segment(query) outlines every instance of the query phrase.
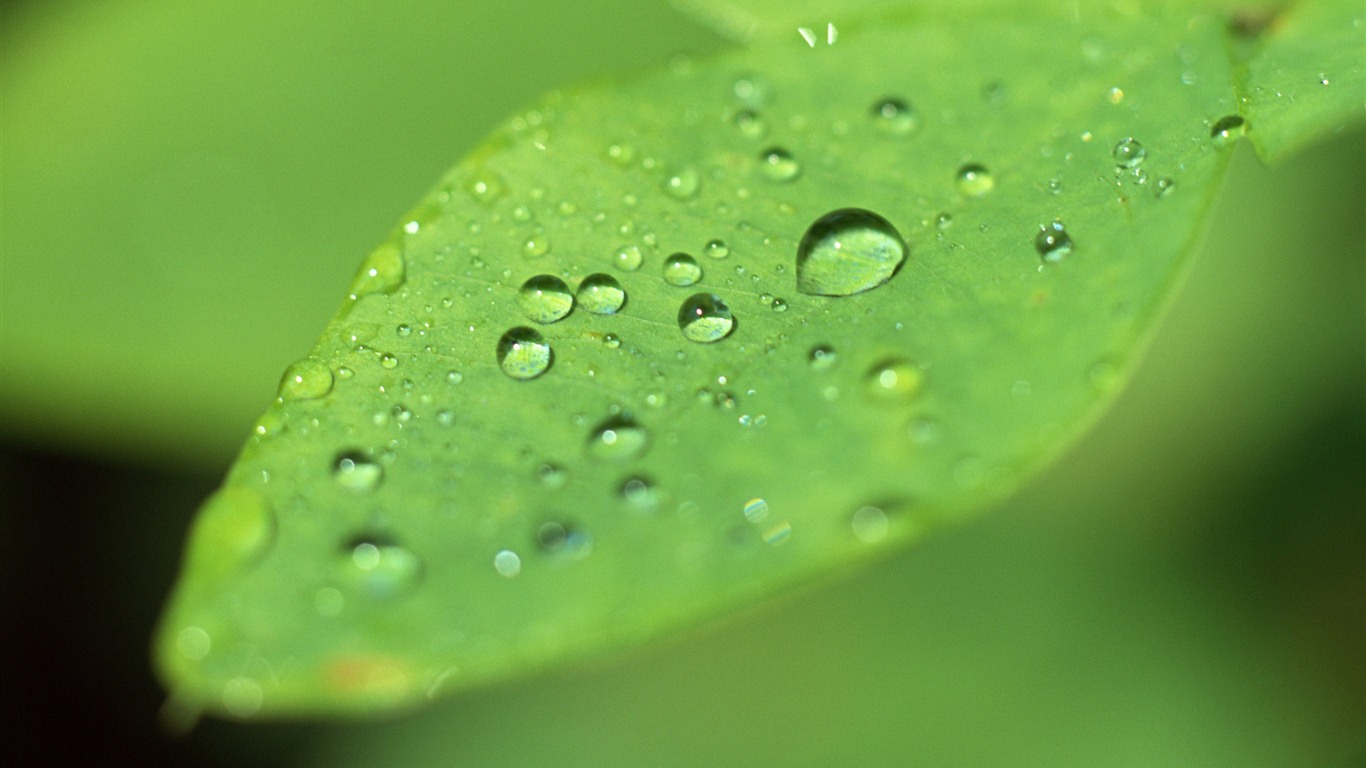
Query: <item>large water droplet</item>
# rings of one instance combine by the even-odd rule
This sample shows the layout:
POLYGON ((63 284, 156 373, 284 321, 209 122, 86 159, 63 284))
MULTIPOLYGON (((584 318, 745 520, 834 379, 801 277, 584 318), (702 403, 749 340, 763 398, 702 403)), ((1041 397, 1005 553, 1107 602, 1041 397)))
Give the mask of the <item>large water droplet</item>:
POLYGON ((918 116, 915 110, 903 100, 889 97, 874 104, 871 111, 874 122, 878 129, 890 135, 907 135, 913 132, 918 124, 918 116))
POLYGON ((292 363, 286 370, 280 383, 278 393, 281 400, 299 400, 321 398, 330 392, 334 383, 333 373, 327 365, 316 358, 308 357, 292 363))
POLYGON ((609 418, 597 425, 590 436, 588 443, 588 453, 595 458, 614 461, 624 461, 642 455, 648 447, 650 435, 646 429, 628 417, 619 415, 609 418))
POLYGON ((389 599, 397 597, 411 590, 422 579, 422 560, 409 549, 383 537, 367 535, 352 540, 343 547, 340 579, 356 591, 373 599, 389 599))
POLYGON ((352 283, 351 295, 353 299, 372 294, 393 292, 403 283, 405 267, 401 244, 391 241, 381 245, 368 255, 352 283))
POLYGON ((566 283, 554 275, 542 274, 530 278, 521 286, 518 296, 519 305, 528 318, 538 323, 546 324, 555 322, 567 316, 572 311, 574 299, 566 283))
POLYGON ((371 493, 382 483, 384 471, 380 464, 360 451, 346 451, 341 453, 334 459, 332 473, 334 479, 340 487, 355 493, 371 493))
POLYGON ((1133 168, 1141 164, 1146 157, 1146 150, 1140 143, 1131 137, 1123 139, 1115 145, 1112 155, 1118 166, 1122 168, 1133 168))
POLYGON ((991 191, 994 187, 994 179, 990 172, 985 166, 975 163, 971 163, 961 166, 957 173, 957 185, 962 193, 971 197, 980 197, 991 191))
POLYGON ((552 362, 552 351, 550 345, 539 332, 532 328, 522 326, 513 328, 502 335, 497 344, 496 353, 498 363, 506 375, 517 380, 529 380, 538 377, 548 369, 552 362))
POLYGON ((689 297, 681 304, 678 315, 678 324, 685 338, 698 343, 709 343, 719 341, 731 333, 735 324, 734 317, 726 303, 720 297, 710 293, 698 293, 689 297))
POLYGON ((577 303, 586 311, 596 314, 614 314, 620 310, 626 301, 626 295, 620 283, 613 276, 603 273, 595 273, 586 277, 581 281, 576 294, 577 303))
POLYGON ((618 249, 613 256, 613 264, 622 271, 631 272, 638 270, 643 262, 643 255, 641 249, 635 245, 627 245, 618 249))
POLYGON ((1218 147, 1228 147, 1247 132, 1247 124, 1243 117, 1236 115, 1229 115, 1218 120, 1211 128, 1211 139, 1213 144, 1218 147))
POLYGON ((864 209, 846 208, 828 213, 816 220, 807 230, 798 246, 796 266, 798 291, 811 295, 846 296, 866 291, 884 284, 895 274, 907 257, 908 248, 895 227, 880 215, 864 209))
POLYGON ((194 569, 218 577, 254 564, 267 554, 275 542, 277 526, 275 513, 266 497, 254 489, 238 486, 231 486, 222 489, 211 497, 200 511, 192 531, 187 559, 194 569))
POLYGON ((664 263, 663 274, 664 280, 671 285, 682 287, 693 285, 702 278, 702 269, 695 259, 691 255, 684 253, 675 253, 667 258, 664 263))
POLYGON ((771 147, 760 154, 761 167, 765 177, 773 181, 783 182, 792 181, 800 175, 801 167, 799 163, 792 154, 782 147, 771 147))
POLYGON ((1073 244, 1061 221, 1056 220, 1049 225, 1041 225, 1035 240, 1035 246, 1042 259, 1047 263, 1058 263, 1065 259, 1073 250, 1073 244))

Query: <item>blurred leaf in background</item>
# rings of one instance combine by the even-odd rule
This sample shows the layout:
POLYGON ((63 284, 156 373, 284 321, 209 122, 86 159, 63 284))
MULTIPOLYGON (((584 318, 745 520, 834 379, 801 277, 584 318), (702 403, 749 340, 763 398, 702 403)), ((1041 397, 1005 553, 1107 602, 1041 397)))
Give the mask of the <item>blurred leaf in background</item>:
POLYGON ((528 765, 738 764, 941 763, 965 765, 1340 764, 1363 753, 1363 452, 1363 135, 1350 133, 1268 172, 1242 154, 1190 284, 1135 382, 1097 432, 1038 483, 998 513, 838 583, 604 668, 580 670, 455 700, 418 718, 356 727, 239 727, 210 721, 184 741, 167 741, 153 726, 160 695, 147 670, 145 637, 164 592, 191 509, 207 492, 287 363, 304 352, 356 262, 432 179, 496 121, 543 90, 590 74, 641 67, 676 49, 701 50, 716 43, 670 14, 579 11, 577 26, 532 7, 480 9, 402 6, 337 13, 305 4, 236 8, 168 3, 114 5, 6 5, 2 25, 3 195, 0 400, 6 441, 0 492, 12 549, 4 559, 6 691, 26 733, 15 754, 57 763, 127 760, 151 764, 369 763, 528 765), (611 46, 586 46, 567 31, 599 27, 630 15, 611 46), (343 25, 324 56, 284 30, 343 25), (434 64, 476 44, 446 44, 453 31, 488 45, 462 68, 434 64), (241 153, 217 166, 195 158, 195 148, 229 146, 236 131, 241 153), (234 83, 254 97, 225 108, 214 92, 234 83), (223 260, 211 282, 189 267, 216 252, 223 260), (540 61, 494 54, 539 44, 540 61), (154 192, 166 165, 190 169, 154 192), (352 68, 335 82, 322 63, 352 68), (272 203, 257 210, 242 190, 272 203), (512 91, 522 62, 525 91, 512 91))

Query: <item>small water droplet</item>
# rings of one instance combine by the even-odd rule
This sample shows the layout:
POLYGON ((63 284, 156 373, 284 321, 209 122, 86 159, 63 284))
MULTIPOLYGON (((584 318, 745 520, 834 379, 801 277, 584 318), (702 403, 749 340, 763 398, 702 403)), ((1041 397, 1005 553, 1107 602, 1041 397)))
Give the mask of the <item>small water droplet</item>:
POLYGON ((789 305, 786 300, 780 297, 775 297, 771 304, 771 309, 775 312, 787 312, 789 305))
POLYGON ((643 255, 641 249, 635 245, 626 245, 618 249, 613 256, 613 263, 615 267, 623 271, 632 272, 639 269, 643 261, 643 255))
POLYGON ((730 247, 722 240, 718 239, 714 239, 707 242, 704 247, 704 254, 710 258, 717 259, 724 259, 730 254, 730 247))
POLYGON ((1154 195, 1161 198, 1166 196, 1173 191, 1175 184, 1174 180, 1170 177, 1163 177, 1157 179, 1154 186, 1154 195))
POLYGON ((496 572, 501 576, 508 578, 513 578, 519 575, 522 569, 522 564, 520 556, 515 552, 511 550, 504 549, 497 552, 494 557, 493 564, 496 572))
POLYGON ((697 293, 682 301, 678 314, 678 324, 685 338, 691 341, 701 343, 711 343, 721 340, 731 333, 735 325, 733 315, 726 303, 717 295, 709 293, 697 293))
POLYGON ((742 135, 748 138, 760 138, 767 133, 767 125, 761 115, 754 111, 743 109, 736 112, 733 118, 733 123, 742 135))
POLYGON ((617 334, 611 333, 603 334, 602 340, 605 346, 611 349, 618 349, 621 345, 621 339, 617 334))
POLYGON ((837 360, 837 354, 834 348, 828 345, 823 344, 813 347, 808 354, 808 360, 810 365, 813 370, 827 370, 833 366, 837 360))
POLYGON ((519 380, 531 380, 543 374, 551 365, 553 356, 550 345, 540 333, 533 328, 521 326, 510 329, 499 339, 496 350, 496 357, 501 368, 509 377, 519 380))
POLYGON ((631 507, 640 512, 652 512, 656 510, 660 501, 660 494, 658 488, 648 477, 630 477, 623 482, 620 489, 621 496, 631 507))
POLYGON ((423 568, 421 559, 409 549, 383 536, 365 535, 351 540, 344 545, 341 569, 341 580, 358 592, 370 598, 382 600, 398 597, 412 589, 421 580, 423 568))
POLYGON ((698 196, 701 184, 701 176, 695 168, 689 166, 678 169, 666 179, 664 185, 664 191, 671 197, 681 200, 688 200, 698 196))
POLYGON ((742 510, 744 516, 750 523, 758 523, 766 519, 769 513, 769 506, 765 499, 756 497, 749 500, 743 505, 742 510))
POLYGON ((548 462, 542 464, 537 467, 536 472, 537 477, 544 487, 551 490, 562 488, 568 482, 568 473, 566 469, 560 465, 548 462))
POLYGON ((855 511, 851 519, 851 527, 856 538, 865 543, 875 543, 885 538, 889 528, 889 523, 887 515, 881 508, 873 506, 865 506, 855 511))
POLYGON ((1041 225, 1035 239, 1035 247, 1045 263, 1058 263, 1065 259, 1073 250, 1073 244, 1061 221, 1056 220, 1049 225, 1041 225))
POLYGON ((462 383, 464 379, 463 374, 456 370, 449 370, 446 374, 445 378, 448 384, 453 385, 458 385, 462 383))
POLYGON ((225 709, 233 716, 243 718, 251 717, 259 711, 263 703, 264 695, 262 687, 256 680, 243 676, 230 679, 224 686, 222 694, 222 699, 225 709))
POLYGON ((785 182, 794 180, 801 174, 801 167, 799 163, 787 150, 780 147, 771 147, 760 153, 761 168, 765 177, 775 182, 785 182))
POLYGON ((340 487, 354 493, 371 493, 382 483, 384 471, 380 464, 360 451, 346 451, 341 453, 334 459, 332 473, 334 479, 340 487))
POLYGON ((772 86, 766 79, 754 74, 737 77, 732 86, 732 94, 744 105, 752 109, 759 109, 766 105, 772 94, 772 86))
POLYGON ((1126 137, 1117 143, 1112 151, 1112 155, 1119 168, 1133 168, 1141 164, 1146 159, 1146 150, 1138 141, 1131 137, 1126 137))
POLYGON ((468 189, 471 195, 480 202, 487 205, 500 197, 505 190, 505 186, 500 177, 486 171, 470 182, 468 189))
POLYGON ((1218 120, 1211 128, 1211 140, 1216 147, 1225 147, 1230 146, 1239 138, 1245 134, 1248 128, 1246 121, 1239 115, 1229 115, 1218 120))
POLYGON ((1125 95, 1123 90, 1118 87, 1112 87, 1107 92, 1107 99, 1111 105, 1117 105, 1123 102, 1125 95))
POLYGON ((554 521, 548 521, 537 527, 535 538, 537 547, 543 552, 549 555, 574 559, 581 559, 591 554, 593 538, 587 530, 576 526, 554 521))
POLYGON ((867 377, 868 390, 877 398, 891 400, 908 400, 916 396, 921 388, 923 376, 916 366, 907 361, 899 359, 889 359, 880 362, 870 368, 867 377))
POLYGON ((191 661, 199 661, 207 656, 212 646, 211 638, 208 632, 198 626, 190 626, 181 630, 177 636, 177 649, 183 657, 191 661))
POLYGON ((620 310, 626 301, 626 294, 617 279, 605 273, 595 273, 586 277, 581 281, 576 294, 576 302, 586 311, 596 314, 614 314, 620 310))
POLYGON ((405 269, 405 262, 400 243, 390 241, 381 245, 368 255, 353 281, 351 289, 351 296, 354 300, 367 295, 392 293, 403 283, 405 269))
POLYGON ((382 368, 388 369, 392 370, 398 366, 399 362, 398 358, 391 354, 385 353, 380 356, 379 361, 382 368))
POLYGON ((664 261, 663 275, 666 282, 674 286, 684 287, 693 285, 702 278, 702 269, 695 259, 689 254, 680 252, 670 256, 664 261))
POLYGON ((914 132, 918 125, 918 114, 908 103, 898 98, 888 97, 874 104, 871 111, 874 122, 878 129, 890 135, 904 136, 914 132))
POLYGON ((936 228, 942 231, 947 229, 952 226, 953 220, 952 215, 946 212, 942 212, 936 216, 935 223, 936 228))
POLYGON ((980 197, 991 191, 994 187, 994 178, 985 166, 975 163, 969 163, 960 167, 957 173, 957 186, 962 193, 971 197, 980 197))
POLYGON ((528 318, 535 322, 544 324, 553 323, 567 316, 573 308, 574 298, 565 282, 554 275, 543 274, 532 277, 523 283, 518 293, 518 303, 528 318))
POLYGON ((635 458, 643 454, 648 447, 650 439, 649 431, 628 417, 619 415, 609 418, 598 424, 591 433, 588 443, 588 453, 595 458, 612 461, 623 461, 635 458))
POLYGON ((319 359, 310 357, 292 363, 286 370, 279 384, 278 394, 281 401, 291 401, 320 398, 325 396, 333 389, 334 377, 329 367, 319 359))
POLYGON ((906 259, 908 248, 896 228, 880 215, 864 209, 847 208, 830 212, 819 218, 808 228, 798 246, 796 265, 798 290, 809 295, 848 296, 875 288, 891 280, 906 259))
POLYGON ((546 255, 551 250, 551 243, 548 237, 543 234, 536 234, 526 239, 523 244, 523 253, 526 258, 535 258, 546 255))

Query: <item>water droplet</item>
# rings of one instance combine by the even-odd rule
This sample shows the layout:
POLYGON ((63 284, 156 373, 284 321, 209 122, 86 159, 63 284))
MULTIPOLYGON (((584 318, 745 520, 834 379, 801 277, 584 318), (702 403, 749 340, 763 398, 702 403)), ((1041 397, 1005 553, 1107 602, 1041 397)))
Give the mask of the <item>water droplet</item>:
POLYGON ((718 239, 714 239, 707 242, 704 247, 704 254, 710 258, 717 259, 722 259, 727 257, 730 252, 730 247, 722 240, 718 239))
POLYGON ((745 518, 752 523, 758 523, 766 519, 769 513, 769 506, 765 499, 756 497, 749 500, 743 505, 742 510, 745 518))
POLYGON ((468 187, 470 194, 477 200, 486 205, 496 200, 505 190, 505 186, 500 177, 488 172, 484 172, 473 180, 468 187))
POLYGON ((549 238, 543 234, 536 234, 526 239, 523 244, 523 254, 528 258, 536 258, 545 255, 550 251, 551 245, 549 238))
POLYGON ((957 186, 962 193, 971 197, 980 197, 991 191, 994 187, 994 178, 985 166, 975 163, 971 163, 961 166, 957 173, 957 186))
POLYGON ((1166 196, 1174 190, 1175 182, 1171 177, 1163 177, 1157 179, 1154 186, 1154 195, 1160 198, 1166 196))
POLYGON ((211 638, 207 631, 197 626, 190 626, 181 630, 177 636, 177 649, 183 657, 191 661, 199 661, 206 657, 211 649, 211 638))
POLYGON ((702 278, 702 269, 695 259, 691 255, 684 253, 675 253, 665 260, 663 272, 664 280, 671 285, 682 287, 693 285, 702 278))
POLYGON ((401 285, 404 279, 405 265, 401 245, 391 241, 381 245, 368 255, 353 281, 351 289, 351 298, 356 299, 367 295, 391 293, 401 285))
POLYGON ((547 554, 575 559, 582 559, 591 553, 593 541, 591 534, 583 528, 549 520, 538 527, 535 535, 536 543, 539 549, 547 554))
POLYGON ((775 297, 771 304, 771 309, 775 312, 785 312, 788 310, 789 306, 786 300, 780 297, 775 297))
POLYGON ((529 380, 538 377, 548 369, 552 362, 552 351, 550 345, 539 332, 532 328, 522 326, 513 328, 502 335, 497 344, 496 354, 500 367, 509 377, 519 380, 529 380))
POLYGON ((563 487, 568 481, 568 471, 563 467, 554 463, 543 463, 537 467, 536 474, 542 485, 548 489, 558 489, 563 487))
POLYGON ((264 693, 260 684, 251 678, 240 676, 231 679, 225 684, 222 694, 222 700, 225 708, 232 716, 244 718, 253 716, 259 711, 263 703, 264 693))
POLYGON ((603 334, 602 340, 605 346, 611 349, 618 349, 621 345, 621 339, 617 334, 611 333, 603 334))
POLYGON ((380 464, 360 451, 346 451, 341 453, 334 459, 332 473, 337 484, 348 491, 356 493, 371 493, 382 483, 384 471, 380 464))
POLYGON ((766 178, 778 182, 785 182, 795 180, 801 173, 801 167, 797 160, 786 150, 780 147, 771 147, 760 153, 761 168, 766 178))
POLYGON ((272 507, 264 495, 253 489, 240 486, 229 486, 218 491, 207 501, 199 513, 192 531, 187 559, 199 572, 205 572, 217 577, 257 563, 269 552, 275 542, 277 527, 276 518, 272 507))
POLYGON ((1133 168, 1141 164, 1146 157, 1146 150, 1140 143, 1131 137, 1123 139, 1115 145, 1112 155, 1118 166, 1122 168, 1133 168))
POLYGON ((650 438, 649 431, 628 417, 619 415, 609 418, 598 424, 590 436, 588 443, 588 451, 591 456, 600 459, 614 461, 625 461, 642 455, 648 447, 650 438))
POLYGON ((813 370, 827 370, 833 366, 837 360, 837 354, 833 347, 822 344, 812 348, 808 354, 808 360, 813 370))
POLYGON ((545 324, 556 322, 569 314, 573 307, 574 298, 565 282, 554 275, 542 274, 533 277, 524 282, 519 291, 518 303, 528 318, 535 322, 545 324))
POLYGON ((736 79, 732 86, 732 91, 735 97, 743 104, 752 109, 758 109, 763 107, 772 96, 772 87, 770 83, 760 76, 751 74, 742 76, 736 79))
POLYGON ((1241 116, 1231 115, 1220 119, 1211 128, 1211 138, 1214 145, 1220 148, 1230 146, 1247 131, 1247 123, 1241 116))
POLYGON ((448 384, 453 385, 458 385, 462 383, 464 379, 463 374, 456 370, 449 370, 446 374, 445 378, 448 384))
POLYGON ((514 551, 505 549, 496 553, 493 560, 494 568, 499 575, 508 578, 513 578, 519 575, 522 569, 522 564, 520 556, 514 551))
POLYGON ((778 546, 789 540, 793 529, 788 521, 782 521, 770 527, 762 533, 762 538, 765 543, 771 546, 778 546))
POLYGON ((1113 87, 1107 91, 1107 100, 1113 105, 1119 105, 1124 99, 1125 93, 1121 88, 1113 87))
POLYGON ((947 229, 952 226, 953 220, 952 215, 946 212, 939 213, 935 220, 935 224, 936 228, 942 231, 947 229))
POLYGON ((733 119, 733 123, 742 135, 748 138, 760 138, 767 133, 767 126, 762 116, 751 110, 743 109, 736 112, 733 119))
POLYGON ((691 341, 701 343, 711 343, 721 340, 731 333, 736 323, 727 304, 717 295, 709 293, 698 293, 689 297, 681 304, 678 315, 678 324, 685 338, 691 341))
POLYGON ((333 373, 327 365, 316 358, 308 357, 292 363, 286 370, 279 385, 278 393, 281 400, 288 401, 322 398, 330 392, 334 383, 333 373))
POLYGON ((887 282, 895 274, 907 257, 908 248, 895 227, 883 217, 865 209, 847 208, 830 212, 819 218, 808 228, 799 245, 797 253, 797 287, 802 293, 829 296, 848 296, 875 288, 887 282))
POLYGON ((585 310, 595 314, 613 314, 619 311, 625 303, 626 295, 620 283, 613 276, 603 273, 595 273, 584 278, 579 285, 576 295, 577 304, 585 310))
POLYGON ((647 512, 653 512, 658 506, 660 499, 660 495, 656 485, 649 478, 641 477, 630 477, 623 482, 620 489, 621 496, 629 505, 638 511, 647 512))
POLYGON ((343 558, 341 568, 341 580, 356 591, 370 598, 383 600, 397 597, 409 591, 421 580, 423 568, 421 559, 409 549, 383 537, 366 535, 349 541, 343 548, 343 558))
POLYGON ((378 359, 382 368, 389 369, 395 369, 399 363, 399 361, 397 357, 391 354, 385 353, 378 359))
POLYGON ((880 362, 870 368, 867 377, 868 389, 877 398, 891 400, 909 400, 919 393, 924 377, 916 366, 907 361, 899 359, 889 359, 880 362))
POLYGON ((1049 225, 1041 225, 1035 239, 1035 247, 1045 263, 1058 263, 1065 259, 1073 250, 1073 244, 1061 221, 1056 220, 1049 225))
POLYGON ((865 506, 855 511, 851 520, 851 525, 854 535, 862 542, 871 544, 882 540, 887 534, 889 527, 889 523, 887 515, 882 509, 874 506, 865 506))
POLYGON ((665 180, 664 191, 673 198, 681 200, 688 200, 697 196, 701 185, 701 177, 697 170, 689 166, 679 169, 665 180))
POLYGON ((891 135, 905 136, 915 131, 918 125, 918 116, 916 112, 911 106, 901 99, 889 97, 874 104, 871 111, 875 124, 879 130, 891 135))
POLYGON ((640 248, 634 245, 627 245, 618 249, 613 256, 613 262, 614 266, 623 271, 632 272, 639 269, 643 261, 643 255, 640 248))

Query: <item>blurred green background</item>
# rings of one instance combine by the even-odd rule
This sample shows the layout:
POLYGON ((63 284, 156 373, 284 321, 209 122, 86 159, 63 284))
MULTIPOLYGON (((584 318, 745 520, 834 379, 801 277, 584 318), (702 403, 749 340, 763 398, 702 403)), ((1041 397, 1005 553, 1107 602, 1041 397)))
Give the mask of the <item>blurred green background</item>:
POLYGON ((340 299, 357 262, 444 171, 504 117, 548 89, 725 47, 713 34, 657 3, 240 2, 32 0, 0 5, 0 513, 10 535, 1 565, 6 709, 25 735, 10 749, 24 762, 171 765, 574 765, 1339 766, 1366 760, 1366 259, 1366 137, 1358 127, 1270 171, 1241 149, 1188 283, 1131 386, 1094 433, 1005 507, 837 582, 817 585, 716 626, 586 667, 460 697, 383 723, 241 725, 209 721, 181 739, 156 728, 161 693, 151 676, 146 645, 193 509, 221 476, 287 363, 305 353, 340 299))

